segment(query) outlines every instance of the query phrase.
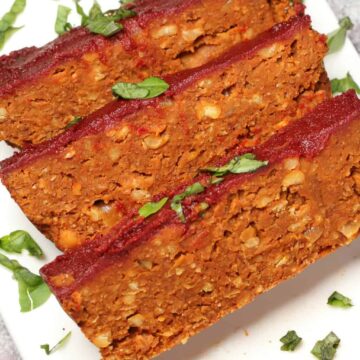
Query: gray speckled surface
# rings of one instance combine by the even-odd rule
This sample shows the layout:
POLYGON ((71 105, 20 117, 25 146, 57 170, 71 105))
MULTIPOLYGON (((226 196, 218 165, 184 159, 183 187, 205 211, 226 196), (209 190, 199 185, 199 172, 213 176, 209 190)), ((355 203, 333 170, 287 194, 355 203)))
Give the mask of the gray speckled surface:
MULTIPOLYGON (((356 46, 357 49, 360 53, 360 0, 328 0, 328 1, 339 18, 345 15, 345 14, 350 16, 355 24, 355 26, 350 35, 352 40, 356 46)), ((0 316, 0 360, 21 360, 21 359, 17 352, 13 342, 7 331, 0 316)))

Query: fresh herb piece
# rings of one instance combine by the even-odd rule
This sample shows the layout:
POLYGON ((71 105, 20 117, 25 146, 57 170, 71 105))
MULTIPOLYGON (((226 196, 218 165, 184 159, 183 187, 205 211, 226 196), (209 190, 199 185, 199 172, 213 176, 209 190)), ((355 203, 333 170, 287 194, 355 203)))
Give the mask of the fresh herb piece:
POLYGON ((292 331, 288 331, 286 335, 281 338, 280 341, 284 344, 281 346, 281 350, 284 351, 294 351, 298 345, 299 345, 302 340, 302 338, 298 336, 296 332, 293 329, 292 331))
POLYGON ((162 209, 165 205, 169 199, 166 197, 157 202, 150 202, 145 204, 139 211, 139 215, 145 218, 146 218, 156 213, 162 209))
POLYGON ((257 160, 255 154, 248 153, 243 155, 235 157, 235 158, 225 165, 220 167, 208 167, 201 170, 203 171, 210 172, 216 177, 221 177, 228 174, 228 173, 239 174, 253 172, 262 167, 268 165, 268 161, 261 161, 257 160))
POLYGON ((66 346, 65 345, 71 336, 71 331, 70 331, 53 347, 50 350, 50 346, 47 344, 41 345, 40 348, 44 350, 45 350, 46 355, 50 355, 64 346, 66 346))
POLYGON ((99 16, 99 17, 93 20, 89 21, 87 28, 93 33, 102 35, 106 37, 110 37, 118 32, 124 28, 121 24, 114 21, 109 20, 107 17, 103 16, 99 16))
POLYGON ((80 0, 74 0, 76 8, 77 13, 81 16, 81 24, 82 26, 86 26, 89 18, 80 4, 80 0))
POLYGON ((93 5, 90 10, 89 15, 90 16, 88 16, 90 20, 95 20, 97 17, 102 16, 103 16, 103 13, 101 8, 99 4, 95 1, 93 5))
POLYGON ((73 0, 75 1, 77 13, 81 16, 81 25, 86 27, 93 33, 102 35, 106 37, 110 37, 123 29, 122 25, 119 21, 129 17, 135 16, 136 14, 134 11, 120 8, 120 9, 103 13, 99 4, 95 2, 90 11, 88 16, 85 12, 81 6, 79 0, 73 0))
POLYGON ((36 257, 40 257, 43 255, 43 251, 27 231, 19 230, 11 233, 0 238, 0 249, 1 249, 9 253, 16 253, 20 254, 24 250, 28 250, 29 254, 36 257))
POLYGON ((68 129, 73 126, 80 122, 83 118, 79 116, 74 116, 72 120, 66 125, 65 129, 68 129))
POLYGON ((58 35, 61 35, 66 32, 72 29, 72 25, 68 22, 68 18, 71 11, 72 10, 68 7, 59 4, 57 12, 57 16, 55 24, 55 30, 58 35))
POLYGON ((211 185, 215 185, 219 184, 224 181, 224 178, 220 177, 212 176, 210 179, 210 183, 211 185))
POLYGON ((112 90, 115 95, 124 99, 148 99, 156 97, 160 95, 166 91, 170 86, 163 80, 157 77, 149 77, 142 82, 136 83, 130 83, 120 82, 113 86, 112 90))
POLYGON ((130 9, 126 9, 121 7, 120 9, 107 11, 105 14, 105 16, 110 17, 112 20, 117 21, 125 19, 129 17, 132 17, 136 15, 136 12, 130 9))
POLYGON ((14 278, 18 283, 19 295, 19 301, 21 312, 28 312, 35 309, 45 303, 48 299, 50 297, 51 293, 48 287, 40 276, 32 273, 26 268, 20 265, 18 261, 9 259, 4 255, 0 253, 0 265, 1 265, 12 271, 14 278))
POLYGON ((360 89, 359 85, 355 82, 350 73, 348 71, 347 76, 341 79, 335 79, 331 80, 331 84, 332 92, 333 94, 338 93, 343 93, 347 91, 347 90, 354 89, 359 95, 360 93, 360 89))
POLYGON ((322 340, 317 341, 311 352, 317 359, 322 360, 332 360, 334 357, 336 353, 338 347, 340 343, 340 340, 335 333, 331 332, 322 340))
POLYGON ((12 6, 8 12, 0 19, 0 50, 2 49, 8 39, 16 32, 23 27, 13 27, 13 23, 14 24, 19 14, 23 12, 26 6, 26 0, 15 0, 12 6))
POLYGON ((201 202, 199 208, 200 206, 200 211, 202 211, 202 212, 207 210, 210 206, 207 202, 201 202))
POLYGON ((327 304, 333 306, 333 307, 348 308, 353 306, 352 301, 351 299, 347 297, 336 291, 328 298, 328 300, 327 304))
POLYGON ((346 39, 346 35, 348 30, 352 29, 353 25, 352 21, 349 17, 345 17, 339 21, 339 23, 340 27, 336 30, 328 34, 328 38, 327 42, 329 49, 328 54, 330 54, 334 53, 338 51, 342 48, 344 44, 346 39))
POLYGON ((181 202, 187 197, 201 193, 205 190, 201 183, 197 182, 186 188, 184 192, 174 196, 171 202, 171 209, 175 211, 182 222, 186 221, 181 202))

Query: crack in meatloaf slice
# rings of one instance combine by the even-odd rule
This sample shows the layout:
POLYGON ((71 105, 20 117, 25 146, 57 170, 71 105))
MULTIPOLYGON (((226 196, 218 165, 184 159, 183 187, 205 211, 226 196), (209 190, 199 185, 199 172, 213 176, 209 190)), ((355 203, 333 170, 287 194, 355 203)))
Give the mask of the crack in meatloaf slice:
POLYGON ((100 348, 104 359, 148 359, 182 342, 226 315, 250 302, 261 293, 292 277, 323 256, 349 243, 358 236, 360 227, 360 101, 352 91, 340 96, 326 101, 300 120, 293 122, 263 144, 252 148, 242 148, 214 165, 224 165, 235 155, 250 153, 269 164, 256 172, 239 175, 226 175, 220 184, 212 185, 211 175, 203 174, 168 194, 169 199, 195 182, 201 183, 205 191, 188 198, 182 203, 187 222, 182 222, 168 204, 156 214, 146 219, 133 215, 119 224, 108 234, 69 252, 42 268, 41 273, 67 313, 75 320, 89 339, 100 348))
POLYGON ((0 58, 0 140, 5 140, 17 146, 22 147, 27 144, 38 143, 59 134, 75 116, 85 116, 100 108, 112 100, 111 87, 117 81, 138 81, 150 75, 160 75, 198 66, 216 57, 225 50, 239 41, 250 39, 274 25, 279 20, 288 18, 301 10, 293 8, 287 0, 281 0, 281 8, 276 0, 272 6, 272 1, 260 0, 137 0, 132 7, 138 15, 123 21, 124 30, 109 38, 93 34, 84 28, 75 28, 42 48, 27 48, 0 58))
POLYGON ((68 249, 76 246, 100 232, 105 232, 130 211, 141 206, 155 195, 176 187, 178 183, 192 179, 199 169, 241 144, 249 145, 262 142, 289 122, 329 96, 328 92, 319 88, 324 71, 322 61, 327 49, 324 37, 310 29, 310 17, 298 17, 274 27, 253 40, 237 45, 221 57, 201 67, 164 77, 170 85, 168 92, 156 99, 131 101, 119 100, 111 103, 51 141, 26 149, 1 164, 2 180, 30 220, 62 249, 68 249))

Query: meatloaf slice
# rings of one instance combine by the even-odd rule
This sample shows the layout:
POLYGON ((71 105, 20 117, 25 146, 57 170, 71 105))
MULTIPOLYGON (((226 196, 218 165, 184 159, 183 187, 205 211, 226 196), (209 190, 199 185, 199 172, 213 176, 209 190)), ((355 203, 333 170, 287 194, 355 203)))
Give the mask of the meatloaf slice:
MULTIPOLYGON (((225 175, 222 184, 211 185, 211 176, 204 174, 177 190, 168 194, 169 198, 192 183, 200 182, 206 190, 183 201, 183 207, 187 223, 182 222, 168 204, 156 214, 146 219, 131 217, 119 224, 107 235, 61 256, 42 269, 41 273, 54 292, 64 309, 79 325, 88 338, 102 350, 103 359, 148 359, 182 342, 226 315, 252 301, 255 297, 297 274, 313 262, 355 239, 360 231, 360 102, 353 91, 325 102, 303 118, 292 123, 262 145, 249 149, 243 149, 232 154, 239 155, 250 152, 259 159, 268 161, 268 165, 255 172, 241 175, 225 175)), ((226 164, 230 157, 216 164, 226 164)))
POLYGON ((176 187, 178 183, 192 179, 201 168, 240 144, 253 144, 261 142, 307 109, 327 97, 327 91, 317 89, 323 73, 322 59, 327 50, 324 38, 310 28, 310 18, 299 17, 275 27, 251 41, 237 45, 221 57, 201 67, 165 77, 171 88, 165 95, 152 100, 124 101, 114 101, 56 138, 52 140, 25 150, 2 164, 2 180, 25 213, 60 249, 68 249, 76 246, 100 232, 105 232, 131 210, 142 205, 155 195, 176 187))
POLYGON ((111 86, 120 79, 124 81, 137 81, 151 75, 160 75, 198 66, 217 56, 226 49, 240 41, 251 38, 274 25, 279 18, 286 19, 297 11, 285 0, 279 1, 283 6, 279 7, 278 2, 273 6, 271 1, 259 0, 135 0, 133 8, 138 15, 124 21, 124 30, 109 38, 92 34, 86 28, 77 28, 62 36, 42 48, 28 48, 0 58, 0 140, 4 140, 21 147, 26 144, 37 143, 58 135, 75 116, 84 116, 100 108, 112 100, 111 86))

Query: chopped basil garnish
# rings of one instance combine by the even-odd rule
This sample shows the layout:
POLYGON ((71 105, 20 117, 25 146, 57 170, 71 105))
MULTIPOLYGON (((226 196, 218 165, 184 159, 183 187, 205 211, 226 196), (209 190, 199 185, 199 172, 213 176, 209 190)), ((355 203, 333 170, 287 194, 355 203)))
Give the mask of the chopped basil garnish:
POLYGON ((203 192, 206 189, 198 182, 197 182, 186 188, 184 192, 173 197, 172 201, 171 202, 171 209, 175 211, 183 223, 186 221, 181 202, 186 198, 190 196, 198 194, 203 192))
POLYGON ((82 119, 82 117, 78 116, 74 116, 74 118, 66 125, 65 129, 67 129, 75 125, 81 121, 82 119))
POLYGON ((65 335, 55 346, 50 349, 50 346, 47 344, 41 345, 40 348, 45 350, 46 354, 49 355, 50 355, 64 346, 71 336, 71 331, 65 335))
POLYGON ((134 11, 126 9, 120 8, 120 9, 103 13, 99 4, 96 1, 87 16, 79 2, 79 0, 73 0, 75 1, 77 13, 82 17, 81 24, 89 29, 93 33, 102 35, 106 37, 112 36, 123 29, 123 25, 119 23, 119 21, 129 17, 135 16, 136 14, 134 11))
POLYGON ((332 332, 331 332, 322 340, 317 341, 311 352, 317 359, 322 360, 331 360, 335 357, 336 351, 340 343, 340 339, 337 336, 337 335, 332 332))
POLYGON ((349 17, 345 17, 339 21, 339 23, 340 27, 336 30, 329 34, 328 35, 328 39, 327 43, 329 48, 328 54, 331 54, 336 52, 340 50, 343 46, 345 42, 346 36, 348 30, 352 29, 353 25, 352 21, 349 17))
POLYGON ((280 341, 284 344, 281 346, 281 350, 284 351, 294 351, 298 345, 299 345, 302 340, 302 338, 298 336, 296 332, 292 330, 293 331, 288 331, 286 335, 281 338, 280 341))
POLYGON ((47 301, 51 294, 50 290, 41 277, 31 272, 26 268, 20 265, 18 261, 12 260, 8 258, 2 254, 0 254, 0 265, 1 265, 12 271, 14 278, 18 283, 19 295, 19 301, 21 312, 28 312, 35 309, 43 304, 47 301))
MULTIPOLYGON (((81 16, 81 25, 83 26, 87 25, 88 17, 80 4, 80 0, 74 0, 76 8, 77 13, 81 16)), ((98 3, 94 3, 93 8, 94 6, 98 3)))
POLYGON ((201 203, 200 204, 200 211, 202 211, 202 212, 207 210, 210 206, 208 203, 204 202, 203 202, 201 203))
POLYGON ((331 84, 332 92, 333 94, 338 93, 343 93, 347 91, 347 90, 354 89, 359 95, 360 93, 360 89, 359 85, 355 82, 350 73, 348 71, 347 76, 341 79, 335 79, 331 80, 331 84))
POLYGON ((94 20, 95 19, 99 16, 103 15, 102 10, 99 4, 95 1, 91 9, 90 10, 88 18, 88 22, 90 22, 90 20, 94 20))
POLYGON ((21 29, 21 27, 13 27, 18 15, 23 12, 26 6, 26 0, 15 0, 11 8, 0 20, 0 50, 2 49, 8 39, 17 31, 21 29))
POLYGON ((229 173, 238 174, 253 172, 262 167, 268 165, 268 161, 261 161, 257 160, 255 154, 248 153, 243 155, 235 157, 235 158, 225 165, 220 167, 208 167, 201 170, 203 171, 210 172, 216 177, 221 177, 229 173))
POLYGON ((58 8, 56 21, 55 26, 55 30, 57 34, 61 35, 66 32, 72 29, 72 25, 68 22, 68 18, 71 11, 71 9, 65 6, 59 4, 58 8))
POLYGON ((120 82, 113 86, 112 90, 115 95, 124 99, 148 99, 156 97, 160 95, 166 91, 170 86, 163 80, 157 77, 150 77, 142 82, 136 83, 130 83, 120 82))
POLYGON ((210 183, 211 185, 215 185, 219 184, 224 181, 224 178, 220 177, 212 176, 210 179, 210 183))
POLYGON ((139 215, 145 218, 146 218, 156 213, 162 209, 165 205, 169 199, 166 197, 157 202, 151 202, 144 205, 139 211, 139 215))
POLYGON ((22 230, 18 230, 0 238, 0 249, 1 249, 9 253, 16 253, 20 254, 24 250, 28 250, 29 254, 36 257, 40 257, 43 255, 43 251, 39 246, 34 240, 28 232, 22 230))
POLYGON ((348 308, 353 306, 352 301, 351 299, 347 297, 336 291, 328 298, 328 300, 327 304, 333 306, 333 307, 348 308))
POLYGON ((99 16, 99 17, 93 20, 91 20, 87 26, 88 29, 93 33, 102 35, 106 37, 110 37, 118 32, 124 28, 121 24, 111 20, 104 16, 99 16))

